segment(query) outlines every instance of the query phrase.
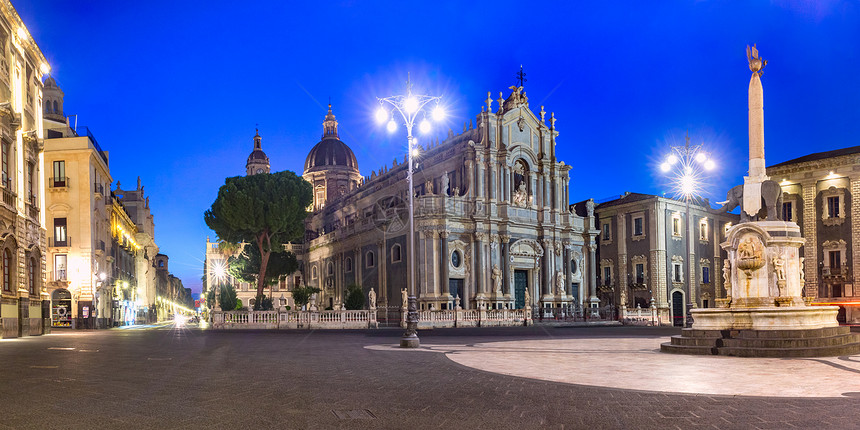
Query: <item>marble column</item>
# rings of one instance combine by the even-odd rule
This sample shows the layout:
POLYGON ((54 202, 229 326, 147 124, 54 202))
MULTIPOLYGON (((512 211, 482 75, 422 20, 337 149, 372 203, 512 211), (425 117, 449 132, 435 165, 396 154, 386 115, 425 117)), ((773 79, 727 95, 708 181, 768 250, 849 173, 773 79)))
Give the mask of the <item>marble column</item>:
POLYGON ((440 247, 441 251, 439 255, 439 265, 441 268, 441 288, 440 290, 444 296, 449 294, 449 256, 448 239, 449 233, 446 229, 439 232, 440 241, 440 247))
POLYGON ((503 293, 513 298, 514 294, 511 287, 512 283, 510 282, 513 275, 510 271, 510 259, 509 254, 510 240, 510 236, 506 235, 500 235, 501 247, 501 266, 503 281, 503 293))
POLYGON ((386 261, 385 254, 385 248, 386 244, 385 241, 377 241, 378 257, 376 263, 378 283, 380 290, 386 289, 387 291, 388 287, 384 276, 385 270, 385 265, 386 261))
POLYGON ((479 299, 484 299, 485 285, 484 274, 485 270, 484 261, 484 242, 487 236, 486 233, 475 233, 475 240, 474 244, 475 250, 475 268, 476 290, 476 294, 479 299))
POLYGON ((572 295, 572 289, 571 287, 573 276, 570 263, 573 258, 572 247, 570 243, 566 242, 563 249, 564 249, 563 253, 562 264, 564 268, 565 283, 564 287, 567 295, 570 296, 572 295))

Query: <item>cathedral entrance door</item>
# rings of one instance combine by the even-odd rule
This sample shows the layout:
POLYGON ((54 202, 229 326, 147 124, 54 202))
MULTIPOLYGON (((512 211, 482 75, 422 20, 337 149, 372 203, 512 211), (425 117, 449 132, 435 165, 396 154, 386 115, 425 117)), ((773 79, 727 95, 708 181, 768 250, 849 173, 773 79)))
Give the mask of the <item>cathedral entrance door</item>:
MULTIPOLYGON (((454 298, 459 297, 459 304, 461 308, 464 308, 463 304, 464 300, 463 296, 464 290, 463 292, 464 279, 449 279, 449 294, 454 298)), ((454 303, 455 309, 458 303, 454 303)))
POLYGON ((525 270, 515 270, 514 273, 515 307, 515 309, 522 309, 525 305, 525 292, 528 287, 528 272, 525 270))

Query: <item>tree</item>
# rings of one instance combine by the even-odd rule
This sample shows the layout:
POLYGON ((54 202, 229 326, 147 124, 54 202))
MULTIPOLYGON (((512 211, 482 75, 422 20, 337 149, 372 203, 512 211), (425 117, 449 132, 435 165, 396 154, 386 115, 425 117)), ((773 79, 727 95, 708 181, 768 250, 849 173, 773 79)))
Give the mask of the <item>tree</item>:
POLYGON ((344 296, 344 305, 347 310, 359 310, 364 307, 365 299, 363 291, 361 287, 357 285, 353 284, 348 286, 345 292, 344 296))
POLYGON ((315 293, 319 293, 321 290, 316 287, 300 285, 294 287, 292 292, 292 296, 298 310, 309 302, 311 296, 315 293))
MULTIPOLYGON (((256 246, 246 246, 242 252, 229 258, 227 264, 229 274, 235 278, 243 282, 256 283, 257 277, 260 272, 261 254, 256 246)), ((271 251, 266 271, 265 285, 277 283, 281 275, 288 275, 296 271, 298 267, 298 263, 294 254, 288 251, 275 249, 271 251)))
POLYGON ((241 303, 237 299, 236 292, 232 285, 226 284, 228 285, 222 285, 220 288, 219 302, 222 310, 227 311, 233 310, 237 310, 241 309, 241 303))
POLYGON ((256 302, 262 299, 267 267, 272 251, 282 249, 285 242, 300 240, 304 232, 303 221, 307 213, 306 209, 312 202, 312 187, 308 182, 289 170, 270 174, 260 174, 227 178, 224 185, 219 188, 218 196, 204 216, 206 224, 218 235, 219 239, 234 244, 245 242, 256 245, 261 257, 257 280, 256 302))

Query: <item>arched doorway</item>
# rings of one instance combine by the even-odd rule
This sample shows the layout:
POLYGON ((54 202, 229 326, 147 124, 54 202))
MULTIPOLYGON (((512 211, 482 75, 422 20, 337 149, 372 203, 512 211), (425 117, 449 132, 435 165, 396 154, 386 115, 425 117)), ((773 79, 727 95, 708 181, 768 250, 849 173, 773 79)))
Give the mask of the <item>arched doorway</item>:
POLYGON ((56 290, 52 294, 52 301, 51 305, 52 325, 54 327, 72 327, 72 297, 70 292, 67 289, 61 288, 56 290))
POLYGON ((683 295, 680 291, 676 291, 672 293, 672 318, 674 326, 683 326, 684 321, 683 302, 683 295))

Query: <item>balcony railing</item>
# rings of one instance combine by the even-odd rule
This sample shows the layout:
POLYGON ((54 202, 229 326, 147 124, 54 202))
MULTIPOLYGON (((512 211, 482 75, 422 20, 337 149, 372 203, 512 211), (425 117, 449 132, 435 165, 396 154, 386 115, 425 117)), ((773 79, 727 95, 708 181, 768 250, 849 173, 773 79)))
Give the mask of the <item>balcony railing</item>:
POLYGON ((3 203, 13 208, 15 208, 16 193, 12 192, 10 187, 3 187, 2 190, 3 199, 3 203))
POLYGON ((33 203, 27 205, 28 213, 31 219, 38 220, 40 212, 40 209, 33 203))
POLYGON ((103 195, 104 193, 104 187, 103 185, 99 183, 95 183, 94 186, 94 192, 103 195))
POLYGON ((69 177, 50 177, 48 183, 49 188, 56 189, 63 189, 69 187, 69 177))
POLYGON ((838 267, 823 267, 823 277, 848 277, 848 266, 840 266, 838 267))
POLYGON ((48 238, 48 246, 51 247, 69 247, 71 243, 70 237, 66 236, 63 240, 57 240, 53 237, 48 238))

